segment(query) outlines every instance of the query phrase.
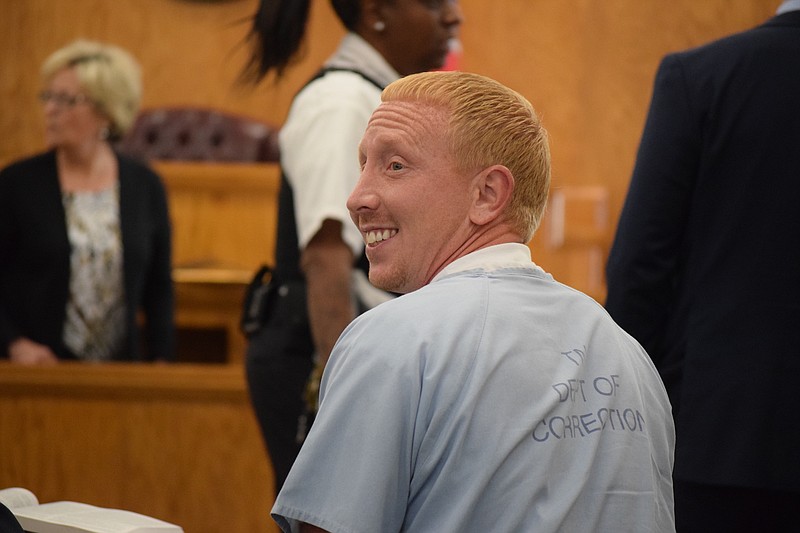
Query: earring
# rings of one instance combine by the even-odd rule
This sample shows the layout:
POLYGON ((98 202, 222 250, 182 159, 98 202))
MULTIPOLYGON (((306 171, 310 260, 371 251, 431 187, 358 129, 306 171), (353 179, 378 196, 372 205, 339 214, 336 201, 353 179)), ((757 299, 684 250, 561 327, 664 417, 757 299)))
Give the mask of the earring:
POLYGON ((384 31, 386 26, 384 22, 382 21, 376 21, 373 26, 373 29, 378 32, 380 32, 384 31))

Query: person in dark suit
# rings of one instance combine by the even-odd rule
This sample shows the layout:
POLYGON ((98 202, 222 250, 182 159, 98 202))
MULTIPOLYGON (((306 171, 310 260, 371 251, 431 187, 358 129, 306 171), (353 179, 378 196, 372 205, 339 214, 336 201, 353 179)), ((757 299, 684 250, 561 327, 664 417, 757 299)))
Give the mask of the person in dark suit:
POLYGON ((49 151, 12 163, 0 172, 0 356, 25 364, 48 364, 64 359, 93 360, 168 360, 174 357, 174 297, 171 276, 171 232, 165 190, 159 176, 147 167, 117 154, 110 145, 131 125, 138 110, 141 90, 138 66, 126 51, 106 44, 79 40, 53 53, 42 66, 44 89, 41 93, 49 151), (145 320, 145 346, 140 346, 139 312, 145 320))
POLYGON ((800 351, 795 335, 800 318, 800 1, 783 2, 775 16, 758 27, 700 47, 664 57, 657 73, 651 103, 629 189, 607 265, 608 293, 606 307, 614 319, 643 345, 656 364, 669 391, 676 421, 675 502, 678 531, 786 531, 797 526, 795 506, 800 499, 800 414, 797 391, 800 380, 800 351))

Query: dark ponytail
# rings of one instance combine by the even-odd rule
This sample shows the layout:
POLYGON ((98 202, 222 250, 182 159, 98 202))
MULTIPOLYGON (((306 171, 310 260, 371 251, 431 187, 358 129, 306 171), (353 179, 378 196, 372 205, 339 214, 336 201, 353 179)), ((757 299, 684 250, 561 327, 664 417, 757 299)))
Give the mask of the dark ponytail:
POLYGON ((361 6, 359 0, 330 0, 333 8, 340 20, 347 30, 355 32, 358 24, 361 18, 361 6))
MULTIPOLYGON (((257 12, 253 15, 251 27, 245 39, 251 50, 251 54, 240 76, 240 81, 247 83, 259 83, 273 70, 277 80, 283 75, 287 67, 297 60, 305 34, 310 11, 310 0, 260 0, 257 12)), ((355 32, 361 19, 361 0, 330 0, 336 14, 346 29, 355 32)))
POLYGON ((287 67, 295 60, 303 42, 309 16, 310 0, 261 0, 257 11, 252 18, 252 25, 245 39, 251 50, 251 54, 241 74, 242 81, 254 83, 260 82, 273 70, 279 79, 287 67))

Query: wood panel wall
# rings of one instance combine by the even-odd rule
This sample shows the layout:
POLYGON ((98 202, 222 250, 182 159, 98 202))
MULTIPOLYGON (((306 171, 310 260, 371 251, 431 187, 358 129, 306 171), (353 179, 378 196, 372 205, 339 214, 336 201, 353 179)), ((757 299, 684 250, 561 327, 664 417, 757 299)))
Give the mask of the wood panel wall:
MULTIPOLYGON (((497 0, 460 0, 466 20, 462 31, 463 50, 460 68, 491 76, 525 94, 540 112, 553 140, 554 186, 600 186, 608 190, 608 239, 613 229, 626 192, 658 62, 665 53, 700 44, 732 32, 752 27, 771 16, 781 0, 497 0)), ((257 0, 0 0, 0 165, 41 149, 43 132, 36 94, 39 89, 38 67, 51 51, 78 37, 106 40, 130 49, 142 64, 145 88, 143 106, 206 105, 250 115, 279 125, 284 121, 292 95, 334 48, 343 31, 326 0, 315 0, 304 57, 280 84, 265 83, 254 89, 235 84, 246 54, 242 42, 257 0)), ((584 269, 585 256, 550 246, 539 236, 533 242, 535 260, 570 283, 572 271, 584 269)))

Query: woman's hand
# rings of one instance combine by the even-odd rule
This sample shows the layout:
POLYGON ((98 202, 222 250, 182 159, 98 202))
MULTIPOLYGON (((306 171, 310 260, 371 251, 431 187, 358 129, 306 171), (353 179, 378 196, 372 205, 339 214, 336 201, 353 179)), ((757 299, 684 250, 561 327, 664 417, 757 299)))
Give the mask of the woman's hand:
POLYGON ((36 342, 24 337, 20 337, 10 343, 8 349, 9 357, 12 362, 28 365, 35 365, 56 364, 58 359, 51 349, 47 346, 36 342))

